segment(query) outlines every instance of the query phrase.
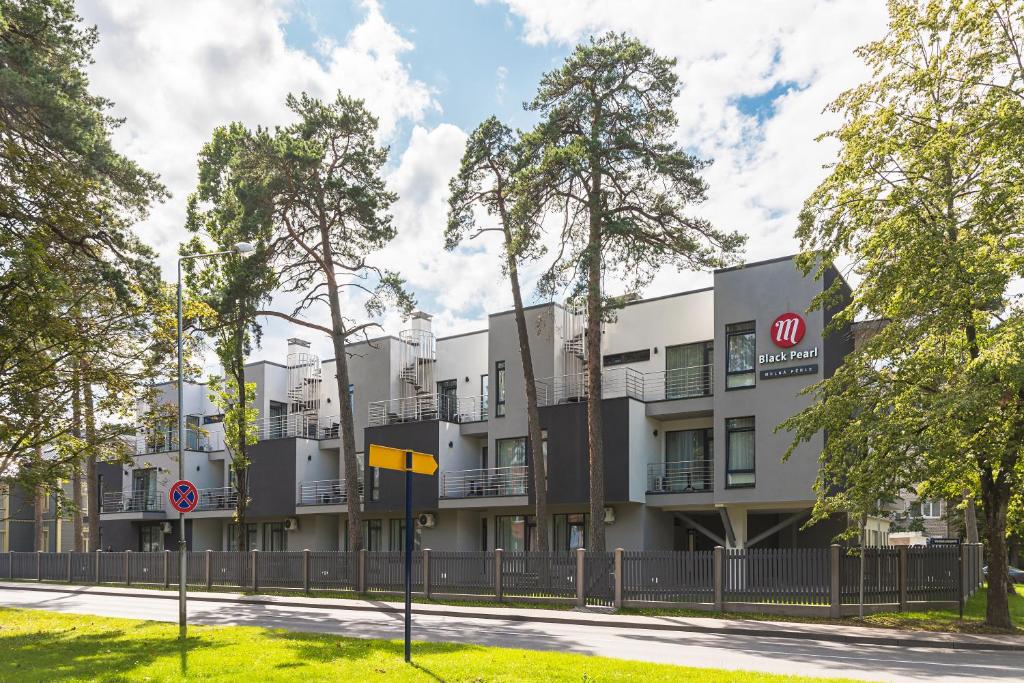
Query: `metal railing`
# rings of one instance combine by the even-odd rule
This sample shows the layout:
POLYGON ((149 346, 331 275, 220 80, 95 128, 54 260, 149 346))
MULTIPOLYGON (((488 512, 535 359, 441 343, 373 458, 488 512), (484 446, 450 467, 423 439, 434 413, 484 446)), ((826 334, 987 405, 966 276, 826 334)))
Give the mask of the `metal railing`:
POLYGON ((101 501, 101 513, 138 512, 160 512, 164 510, 163 503, 164 495, 162 491, 139 490, 135 491, 104 492, 101 501))
POLYGON ((218 488, 213 488, 199 489, 199 500, 196 509, 198 511, 234 510, 238 499, 238 494, 234 487, 222 487, 218 488))
MULTIPOLYGON (((585 401, 589 394, 586 372, 537 379, 539 405, 550 405, 585 401)), ((602 373, 602 398, 615 398, 627 396, 639 400, 644 400, 644 375, 633 368, 626 367, 607 369, 602 373)))
POLYGON ((522 496, 527 494, 527 490, 529 474, 527 465, 492 468, 442 472, 442 498, 464 498, 502 496, 522 496))
POLYGON ((648 478, 647 493, 678 493, 705 492, 713 490, 713 461, 709 460, 702 461, 649 463, 648 468, 648 478))
MULTIPOLYGON (((136 455, 143 455, 178 451, 178 433, 176 428, 168 430, 155 430, 141 433, 136 435, 136 455)), ((185 450, 201 452, 211 452, 223 449, 222 436, 219 432, 211 434, 203 430, 187 429, 185 433, 185 450)))
POLYGON ((264 441, 276 439, 297 437, 321 440, 340 438, 340 415, 320 415, 316 413, 292 413, 286 415, 266 417, 256 421, 255 425, 258 441, 264 441))
MULTIPOLYGON (((300 482, 296 504, 301 506, 316 505, 332 505, 345 504, 347 500, 347 487, 344 479, 308 481, 300 482)), ((363 498, 363 482, 359 482, 359 497, 363 498)))
POLYGON ((702 397, 711 396, 713 391, 713 365, 707 364, 647 373, 643 374, 643 396, 645 401, 653 401, 702 397))
POLYGON ((488 419, 487 398, 483 396, 455 397, 436 393, 382 400, 370 403, 368 407, 368 426, 379 426, 398 423, 440 420, 457 423, 473 422, 488 419))

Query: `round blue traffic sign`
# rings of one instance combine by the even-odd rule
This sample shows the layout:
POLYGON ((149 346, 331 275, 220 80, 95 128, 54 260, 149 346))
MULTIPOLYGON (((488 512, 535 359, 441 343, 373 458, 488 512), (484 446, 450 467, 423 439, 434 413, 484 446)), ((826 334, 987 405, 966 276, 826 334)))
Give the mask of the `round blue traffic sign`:
POLYGON ((185 480, 181 480, 176 482, 172 485, 169 493, 169 497, 172 507, 177 511, 181 513, 188 513, 192 511, 196 508, 199 499, 198 492, 195 486, 192 482, 185 480))

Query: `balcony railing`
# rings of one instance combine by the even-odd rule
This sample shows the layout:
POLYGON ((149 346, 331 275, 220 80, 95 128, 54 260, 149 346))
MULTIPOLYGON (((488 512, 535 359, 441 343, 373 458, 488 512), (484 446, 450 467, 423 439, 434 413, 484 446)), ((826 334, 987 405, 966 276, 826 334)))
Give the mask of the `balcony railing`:
POLYGON ((199 500, 196 509, 198 511, 234 510, 238 499, 237 492, 234 487, 223 487, 219 488, 199 489, 199 500))
POLYGON ((454 397, 442 394, 423 394, 416 396, 391 399, 369 403, 368 409, 368 425, 373 426, 410 422, 437 420, 458 423, 473 422, 487 419, 487 400, 486 396, 454 397))
MULTIPOLYGON (((586 400, 589 394, 586 371, 567 375, 537 379, 539 405, 551 405, 563 403, 580 402, 586 400)), ((627 396, 644 401, 644 375, 631 367, 606 369, 602 374, 602 398, 615 398, 627 396)))
POLYGON ((508 466, 506 467, 442 472, 442 498, 463 498, 509 496, 523 496, 527 494, 528 480, 529 475, 527 466, 508 466))
POLYGON ((336 415, 325 416, 316 414, 294 413, 286 415, 266 417, 255 421, 257 440, 262 441, 284 438, 298 437, 321 440, 326 439, 337 439, 340 435, 340 416, 336 415))
POLYGON ((713 463, 709 459, 700 461, 652 463, 648 465, 648 493, 678 493, 707 492, 713 490, 713 463))
MULTIPOLYGON (((347 487, 344 479, 335 479, 331 480, 323 480, 300 482, 296 504, 301 506, 316 505, 335 505, 347 503, 347 487)), ((363 496, 363 482, 359 482, 358 492, 361 499, 363 496)))
POLYGON ((713 379, 713 368, 712 364, 706 364, 643 374, 644 390, 644 401, 650 401, 704 397, 712 395, 713 379))
POLYGON ((101 499, 101 512, 106 513, 137 512, 160 512, 164 511, 163 504, 164 496, 163 491, 139 490, 137 491, 105 492, 101 499))
MULTIPOLYGON (((142 455, 178 451, 178 429, 156 430, 136 435, 136 455, 142 455)), ((223 449, 221 433, 210 434, 202 430, 186 429, 184 447, 188 451, 210 452, 223 449)))

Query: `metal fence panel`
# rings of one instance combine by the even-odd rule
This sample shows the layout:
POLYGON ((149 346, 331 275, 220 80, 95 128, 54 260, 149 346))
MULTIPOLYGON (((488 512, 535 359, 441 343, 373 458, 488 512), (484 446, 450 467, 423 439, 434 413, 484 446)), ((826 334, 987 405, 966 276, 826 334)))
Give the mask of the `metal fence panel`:
POLYGON ((251 553, 235 551, 209 551, 210 574, 209 578, 211 586, 235 587, 240 589, 251 585, 252 580, 251 565, 251 553))
POLYGON ((714 598, 714 564, 713 551, 680 552, 676 551, 628 551, 623 553, 623 600, 679 602, 696 602, 711 603, 714 598))
MULTIPOLYGON (((899 551, 895 548, 864 548, 864 604, 894 604, 899 602, 899 551)), ((860 581, 861 565, 860 548, 853 548, 848 551, 844 548, 840 556, 840 604, 860 604, 860 581)))
POLYGON ((474 595, 495 595, 494 553, 479 551, 466 552, 430 551, 430 579, 432 592, 474 595))
POLYGON ((331 590, 355 590, 357 569, 356 562, 356 554, 351 552, 313 551, 310 555, 310 589, 331 590))
POLYGON ((11 553, 0 553, 0 579, 12 578, 12 563, 13 561, 11 553))
POLYGON ((126 552, 99 552, 99 583, 125 583, 127 578, 125 563, 126 552))
POLYGON ((503 594, 507 596, 534 597, 576 597, 576 565, 575 552, 504 552, 502 562, 503 594))
POLYGON ((766 549, 749 548, 729 550, 725 553, 725 578, 723 585, 725 600, 729 601, 786 604, 828 604, 830 599, 830 563, 828 548, 766 549))
POLYGON ((96 554, 84 552, 74 552, 69 553, 71 564, 71 582, 76 583, 91 583, 96 581, 96 554))
POLYGON ((164 585, 165 578, 164 573, 165 551, 155 552, 133 552, 128 554, 128 572, 130 583, 134 583, 149 585, 164 585))
POLYGON ((615 595, 614 552, 585 552, 584 557, 584 596, 587 604, 595 604, 609 606, 613 604, 615 595))
POLYGON ((959 561, 959 548, 955 546, 940 546, 938 547, 912 547, 908 549, 907 588, 908 601, 954 601, 958 599, 959 561))
POLYGON ((66 581, 68 574, 68 567, 66 554, 50 553, 40 553, 40 575, 42 580, 47 581, 66 581))
POLYGON ((26 552, 11 552, 13 568, 13 578, 18 579, 37 579, 37 562, 36 553, 26 552))
MULTIPOLYGON (((366 591, 397 592, 404 592, 404 553, 397 551, 367 552, 367 574, 366 591)), ((412 590, 417 591, 422 588, 422 553, 417 552, 412 555, 412 590)))
POLYGON ((278 588, 304 588, 303 566, 304 568, 303 551, 293 552, 283 551, 279 552, 261 552, 255 553, 259 587, 278 588))

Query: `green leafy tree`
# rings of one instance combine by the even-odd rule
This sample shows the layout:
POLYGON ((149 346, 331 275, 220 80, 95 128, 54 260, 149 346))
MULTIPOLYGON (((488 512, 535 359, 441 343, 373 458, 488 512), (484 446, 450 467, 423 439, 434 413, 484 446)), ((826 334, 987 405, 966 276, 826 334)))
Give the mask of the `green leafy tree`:
MULTIPOLYGON (((250 464, 246 450, 248 446, 256 443, 258 439, 258 430, 256 421, 258 412, 253 403, 257 386, 251 382, 243 385, 243 391, 239 392, 234 379, 227 379, 214 376, 209 379, 209 398, 224 415, 223 422, 226 448, 232 460, 231 467, 234 474, 234 489, 238 499, 249 498, 248 476, 248 468, 250 464)), ((248 500, 236 503, 235 522, 240 531, 236 534, 238 551, 250 550, 247 546, 247 518, 248 500)))
POLYGON ((577 47, 561 67, 543 76, 536 96, 526 107, 542 115, 537 129, 528 136, 528 144, 540 147, 540 160, 527 175, 539 195, 546 191, 564 218, 551 265, 540 281, 541 292, 553 293, 568 288, 572 299, 586 300, 586 332, 588 436, 590 483, 590 546, 599 551, 605 548, 600 328, 624 299, 607 297, 601 286, 607 276, 623 280, 627 293, 639 292, 663 265, 699 270, 729 263, 746 238, 714 228, 708 220, 687 215, 687 208, 705 200, 707 185, 699 174, 708 163, 693 157, 673 138, 678 124, 673 104, 680 91, 674 59, 664 58, 639 41, 622 34, 609 33, 577 47))
MULTIPOLYGON (((327 335, 332 341, 335 356, 338 397, 347 397, 350 382, 346 344, 380 324, 372 320, 391 306, 407 314, 414 304, 398 274, 373 262, 397 234, 389 210, 397 196, 387 189, 380 172, 387 158, 387 149, 378 147, 374 139, 378 123, 361 101, 340 94, 328 104, 306 95, 288 97, 287 104, 299 121, 264 137, 263 170, 268 175, 273 206, 273 236, 268 246, 282 289, 299 294, 299 301, 290 313, 263 309, 258 314, 278 317, 327 335), (329 327, 304 318, 303 313, 326 304, 330 318, 329 327)), ((341 444, 347 500, 349 549, 355 551, 362 548, 360 497, 354 419, 350 400, 340 400, 341 444)))
MULTIPOLYGON (((229 431, 225 425, 226 446, 230 453, 236 499, 235 518, 241 530, 245 528, 249 502, 249 445, 255 442, 257 413, 240 408, 250 404, 252 397, 246 378, 245 363, 254 343, 258 345, 261 331, 255 312, 269 301, 276 282, 266 249, 272 231, 272 206, 267 188, 267 175, 252 172, 261 167, 253 160, 255 137, 239 123, 215 129, 211 142, 204 146, 199 158, 199 186, 189 200, 187 229, 196 236, 182 248, 188 254, 208 253, 207 244, 212 243, 217 251, 226 251, 239 242, 256 244, 256 252, 249 258, 234 257, 185 261, 192 296, 209 306, 211 314, 205 322, 205 334, 213 336, 216 353, 233 387, 214 389, 220 402, 234 401, 239 407, 232 419, 240 422, 229 431)), ((239 550, 246 550, 247 535, 239 533, 239 550)))
MULTIPOLYGON (((996 627, 1010 627, 1007 599, 1007 515, 1015 492, 1021 488, 1024 423, 1024 317, 1012 284, 1024 275, 1024 243, 1020 229, 1024 206, 1024 106, 1021 62, 1022 9, 1020 3, 892 0, 887 36, 857 50, 873 72, 868 81, 842 94, 830 108, 843 117, 842 126, 826 135, 840 143, 840 153, 828 176, 805 203, 798 232, 803 248, 802 267, 818 274, 841 258, 849 264, 861 283, 831 325, 836 328, 860 318, 881 318, 887 322, 830 377, 811 388, 814 404, 784 424, 801 441, 824 429, 827 433, 817 485, 817 513, 851 500, 864 502, 896 487, 909 489, 922 480, 937 490, 976 486, 984 515, 990 579, 986 623, 996 627)), ((816 303, 835 304, 836 291, 826 291, 816 303)))
POLYGON ((541 235, 539 219, 543 202, 517 191, 517 175, 526 169, 530 161, 530 152, 519 140, 520 136, 492 116, 483 122, 469 137, 458 174, 450 182, 448 225, 445 234, 446 248, 452 250, 465 240, 493 231, 502 234, 504 257, 503 270, 509 278, 512 292, 527 402, 528 432, 532 455, 536 518, 537 548, 543 551, 548 550, 547 473, 537 398, 537 387, 518 268, 522 261, 537 258, 543 251, 539 242, 541 235), (478 207, 498 221, 498 227, 479 227, 475 213, 478 207))

